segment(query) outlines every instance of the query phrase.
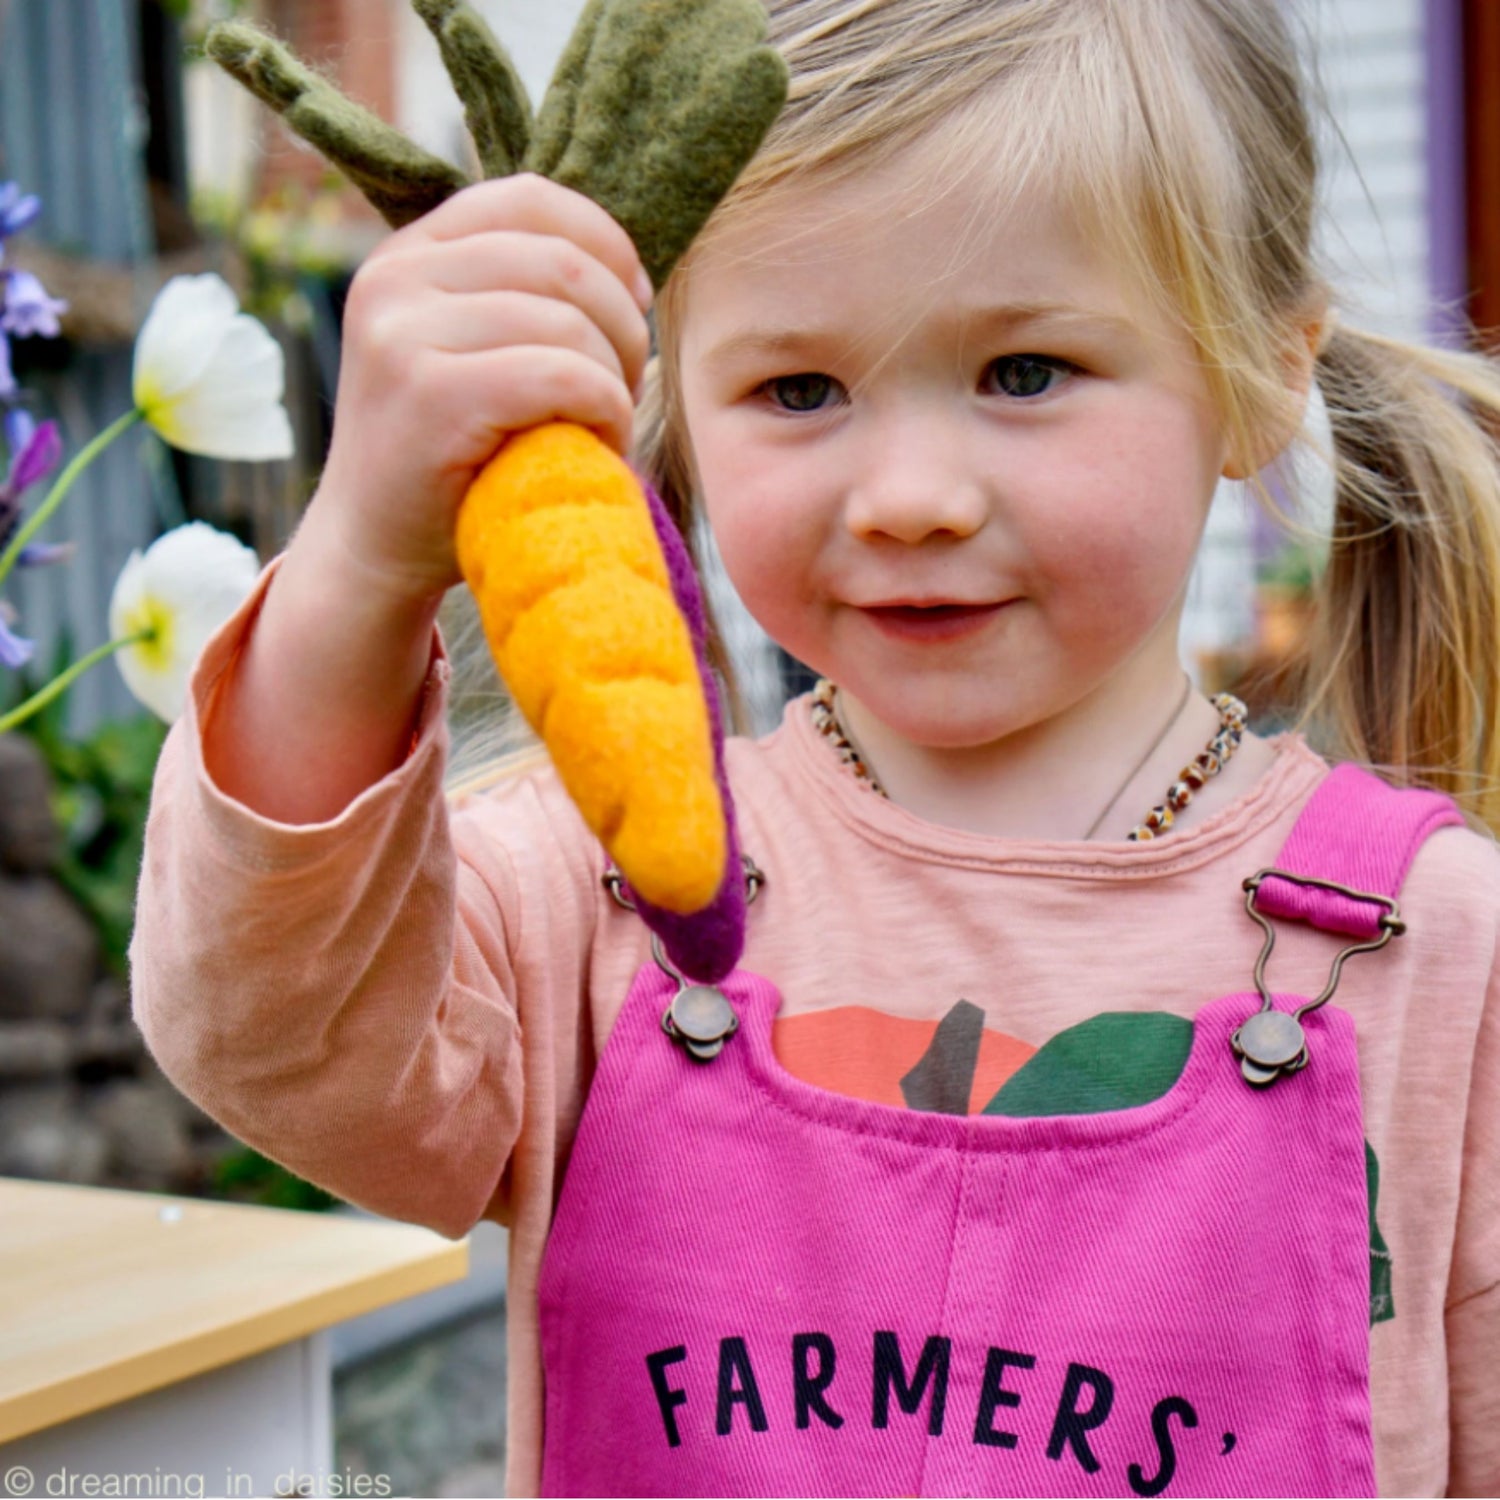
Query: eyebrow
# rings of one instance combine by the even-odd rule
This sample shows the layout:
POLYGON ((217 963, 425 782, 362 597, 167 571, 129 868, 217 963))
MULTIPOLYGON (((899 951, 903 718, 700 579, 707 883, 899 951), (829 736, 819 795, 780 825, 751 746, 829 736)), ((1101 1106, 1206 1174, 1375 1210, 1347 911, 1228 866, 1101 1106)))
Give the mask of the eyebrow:
MULTIPOLYGON (((1051 301, 1029 301, 964 310, 963 319, 966 327, 993 333, 1044 323, 1085 331, 1092 329, 1121 334, 1139 332, 1137 325, 1125 317, 1071 303, 1051 301)), ((704 358, 707 365, 723 364, 745 354, 791 354, 830 341, 830 333, 815 327, 788 326, 784 328, 758 327, 739 330, 717 343, 704 358)))

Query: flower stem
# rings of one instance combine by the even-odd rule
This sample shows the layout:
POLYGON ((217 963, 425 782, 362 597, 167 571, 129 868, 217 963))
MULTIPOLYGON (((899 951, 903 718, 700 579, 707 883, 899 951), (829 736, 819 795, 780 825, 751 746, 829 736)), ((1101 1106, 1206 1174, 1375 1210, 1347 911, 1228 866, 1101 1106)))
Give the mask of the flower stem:
POLYGON ((36 511, 20 529, 0 556, 0 584, 6 578, 21 550, 63 500, 78 477, 93 459, 119 436, 144 417, 140 409, 132 409, 95 436, 65 467, 36 511))
POLYGON ((71 665, 56 678, 15 708, 0 717, 0 734, 13 729, 44 707, 61 693, 94 664, 121 648, 147 639, 154 634, 154 629, 149 627, 133 634, 105 643, 71 665))

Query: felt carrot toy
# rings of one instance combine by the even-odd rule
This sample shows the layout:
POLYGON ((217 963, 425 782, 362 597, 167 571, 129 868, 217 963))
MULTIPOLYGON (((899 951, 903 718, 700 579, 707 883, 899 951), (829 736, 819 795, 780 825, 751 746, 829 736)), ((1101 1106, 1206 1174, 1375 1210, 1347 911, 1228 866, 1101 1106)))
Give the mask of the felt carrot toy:
MULTIPOLYGON (((660 501, 606 444, 576 423, 552 422, 509 438, 478 476, 461 506, 454 545, 501 676, 548 752, 583 818, 613 856, 643 917, 685 973, 710 983, 725 976, 738 960, 744 937, 744 881, 723 757, 723 718, 705 653, 703 606, 686 548, 660 501)), ((486 176, 532 170, 593 197, 624 226, 658 289, 758 145, 786 99, 786 64, 765 42, 766 17, 758 0, 588 0, 535 118, 508 56, 466 0, 412 0, 441 47, 486 176)), ((406 224, 467 184, 464 175, 343 95, 273 38, 247 23, 222 23, 209 31, 207 52, 349 176, 393 227, 406 224)))
POLYGON ((724 878, 727 839, 714 771, 712 741, 693 646, 676 601, 640 486, 630 468, 588 429, 555 421, 512 437, 475 480, 458 515, 457 549, 501 675, 531 724, 541 727, 554 762, 574 772, 568 785, 585 819, 607 845, 639 894, 664 905, 699 911, 711 902, 724 878))

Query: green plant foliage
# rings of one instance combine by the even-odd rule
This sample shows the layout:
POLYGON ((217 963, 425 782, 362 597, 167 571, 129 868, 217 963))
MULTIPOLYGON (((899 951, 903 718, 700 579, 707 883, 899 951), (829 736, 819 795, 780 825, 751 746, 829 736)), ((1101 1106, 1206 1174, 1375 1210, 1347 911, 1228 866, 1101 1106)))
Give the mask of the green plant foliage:
POLYGON ((1310 594, 1314 587, 1322 570, 1322 560, 1313 549, 1294 541, 1288 541, 1271 556, 1262 562, 1257 569, 1257 578, 1259 582, 1297 593, 1310 594))
MULTIPOLYGON (((134 920, 134 904, 153 774, 168 727, 149 713, 109 722, 84 739, 71 738, 63 725, 67 690, 13 732, 31 737, 43 756, 52 780, 51 806, 63 838, 54 874, 97 925, 107 966, 121 979, 128 979, 127 951, 134 920)), ((0 712, 14 707, 64 670, 74 657, 70 630, 61 630, 51 671, 33 676, 25 669, 0 679, 0 712)))
POLYGON ((264 321, 279 322, 301 334, 309 331, 313 314, 303 285, 311 279, 332 285, 350 274, 345 250, 332 248, 325 230, 337 215, 342 179, 331 167, 313 191, 298 184, 285 184, 269 194, 252 210, 232 195, 215 189, 200 189, 194 193, 190 211, 199 230, 228 239, 243 258, 248 279, 241 296, 242 310, 264 321))
POLYGON ((211 1183, 213 1197, 271 1207, 324 1212, 341 1201, 243 1144, 224 1155, 214 1166, 211 1183))

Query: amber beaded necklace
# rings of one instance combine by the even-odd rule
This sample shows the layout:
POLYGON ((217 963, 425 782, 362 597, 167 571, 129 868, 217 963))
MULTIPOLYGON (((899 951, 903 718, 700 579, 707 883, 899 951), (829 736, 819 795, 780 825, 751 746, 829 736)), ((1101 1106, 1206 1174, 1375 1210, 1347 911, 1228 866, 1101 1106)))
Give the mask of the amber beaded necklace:
MULTIPOLYGON (((1169 787, 1165 799, 1150 810, 1145 819, 1126 835, 1128 841, 1145 841, 1166 832, 1193 797, 1231 759, 1241 743, 1247 716, 1246 704, 1229 693, 1219 693, 1210 700, 1220 715, 1220 727, 1202 752, 1186 765, 1169 787)), ((856 750, 838 718, 834 703, 835 686, 829 678, 819 678, 812 692, 811 713, 815 729, 832 743, 843 761, 878 795, 889 796, 856 750)))

